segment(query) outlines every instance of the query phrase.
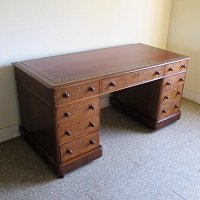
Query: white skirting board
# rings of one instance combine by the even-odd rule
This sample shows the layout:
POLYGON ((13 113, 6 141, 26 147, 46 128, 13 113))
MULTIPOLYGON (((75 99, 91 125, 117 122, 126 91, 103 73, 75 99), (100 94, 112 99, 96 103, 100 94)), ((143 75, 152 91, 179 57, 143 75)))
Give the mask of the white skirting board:
POLYGON ((200 104, 200 94, 197 93, 192 91, 185 88, 183 93, 183 97, 199 104, 200 104))
POLYGON ((107 95, 103 95, 100 99, 100 109, 110 106, 110 104, 109 100, 110 94, 105 94, 107 95))
POLYGON ((19 129, 18 130, 18 125, 12 125, 14 126, 5 127, 7 128, 0 129, 0 143, 11 139, 16 137, 20 136, 19 129))

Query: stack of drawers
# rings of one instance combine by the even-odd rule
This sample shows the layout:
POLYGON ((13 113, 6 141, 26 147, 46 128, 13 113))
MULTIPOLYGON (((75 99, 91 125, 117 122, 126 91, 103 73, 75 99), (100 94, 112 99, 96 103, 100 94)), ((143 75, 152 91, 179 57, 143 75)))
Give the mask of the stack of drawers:
POLYGON ((165 66, 165 76, 169 76, 162 80, 161 90, 160 99, 160 104, 159 109, 158 120, 160 120, 170 116, 176 114, 180 113, 180 107, 185 78, 186 74, 187 66, 187 61, 183 61, 171 64, 165 66))
POLYGON ((99 84, 99 80, 94 82, 89 82, 61 88, 56 89, 54 94, 56 106, 55 119, 56 117, 56 129, 58 140, 60 155, 60 160, 63 164, 92 150, 99 147, 99 115, 100 111, 99 106, 99 95, 100 91, 99 84))

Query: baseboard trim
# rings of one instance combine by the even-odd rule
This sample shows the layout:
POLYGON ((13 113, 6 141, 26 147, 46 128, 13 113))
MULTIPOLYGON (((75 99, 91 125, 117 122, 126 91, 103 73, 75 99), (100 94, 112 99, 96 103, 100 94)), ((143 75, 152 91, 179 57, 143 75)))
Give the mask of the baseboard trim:
POLYGON ((12 125, 14 126, 5 127, 7 128, 0 129, 0 143, 14 138, 20 136, 19 129, 18 130, 18 125, 12 125))
POLYGON ((192 91, 185 88, 184 90, 183 97, 199 104, 200 104, 200 94, 197 93, 192 91))
POLYGON ((110 105, 110 100, 109 102, 110 95, 108 94, 109 95, 105 95, 100 98, 100 109, 102 109, 106 107, 109 107, 110 105))

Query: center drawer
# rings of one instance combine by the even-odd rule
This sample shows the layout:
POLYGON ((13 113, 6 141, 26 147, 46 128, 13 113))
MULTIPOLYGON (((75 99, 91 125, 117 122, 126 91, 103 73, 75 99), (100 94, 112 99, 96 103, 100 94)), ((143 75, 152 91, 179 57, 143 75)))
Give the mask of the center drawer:
POLYGON ((89 134, 93 132, 95 132, 99 130, 99 114, 80 120, 79 119, 70 121, 63 124, 59 125, 57 131, 58 131, 59 143, 61 144, 72 141, 76 139, 89 134))
POLYGON ((58 108, 56 113, 57 123, 57 124, 61 124, 72 120, 79 119, 79 120, 91 116, 95 115, 99 113, 99 98, 97 97, 98 98, 94 98, 86 100, 72 104, 61 107, 58 108))
POLYGON ((96 132, 89 135, 85 136, 81 138, 66 144, 60 146, 61 162, 65 162, 73 158, 89 151, 98 147, 99 145, 99 132, 96 132))
POLYGON ((132 72, 131 73, 113 77, 112 78, 108 78, 101 81, 102 93, 107 93, 119 90, 144 82, 151 80, 157 79, 162 77, 163 75, 164 77, 164 66, 159 66, 161 67, 155 67, 150 69, 146 69, 138 71, 132 72))

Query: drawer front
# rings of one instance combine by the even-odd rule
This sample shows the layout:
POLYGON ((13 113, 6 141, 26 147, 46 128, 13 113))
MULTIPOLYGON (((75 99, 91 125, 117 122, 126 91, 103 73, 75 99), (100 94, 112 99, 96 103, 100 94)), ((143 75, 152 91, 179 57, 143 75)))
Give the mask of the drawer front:
POLYGON ((186 74, 187 73, 183 73, 179 74, 165 78, 163 79, 162 90, 167 90, 174 87, 184 85, 186 74))
POLYGON ((177 99, 175 100, 181 99, 183 90, 183 85, 169 90, 167 90, 162 92, 160 98, 160 103, 166 103, 168 102, 177 99))
POLYGON ((165 75, 168 75, 184 71, 188 70, 187 69, 187 60, 184 60, 184 61, 172 63, 173 64, 169 64, 165 66, 165 75))
POLYGON ((101 84, 102 88, 102 93, 106 93, 116 91, 124 88, 129 87, 133 85, 147 81, 159 78, 163 76, 164 74, 164 67, 154 67, 154 68, 142 70, 136 72, 132 72, 128 74, 117 76, 110 78, 102 80, 101 84))
POLYGON ((85 136, 81 138, 66 144, 60 146, 61 162, 65 162, 80 155, 98 147, 99 145, 99 132, 96 132, 89 135, 85 136))
POLYGON ((91 98, 93 99, 86 100, 72 104, 61 107, 58 108, 56 115, 57 119, 57 123, 59 124, 67 122, 75 119, 79 120, 83 118, 87 118, 87 117, 95 115, 99 113, 99 98, 91 98))
POLYGON ((87 135, 90 133, 95 132, 99 130, 99 115, 94 115, 96 116, 89 117, 85 119, 81 120, 73 120, 69 122, 67 122, 58 126, 58 131, 59 143, 61 144, 72 141, 85 135, 87 135))
POLYGON ((99 94, 100 90, 99 83, 99 81, 95 81, 93 82, 89 82, 81 84, 79 84, 71 86, 65 87, 64 88, 55 90, 55 100, 57 105, 67 103, 74 100, 81 98, 85 98, 90 97, 93 95, 95 95, 99 94))
POLYGON ((180 106, 181 100, 176 101, 165 104, 163 104, 160 106, 159 113, 159 119, 161 119, 167 117, 180 111, 180 106))

